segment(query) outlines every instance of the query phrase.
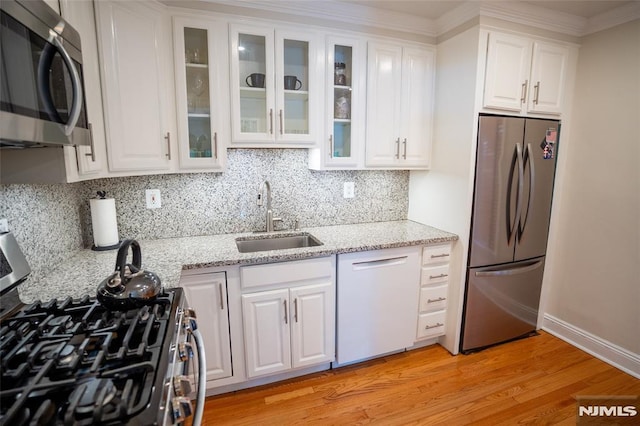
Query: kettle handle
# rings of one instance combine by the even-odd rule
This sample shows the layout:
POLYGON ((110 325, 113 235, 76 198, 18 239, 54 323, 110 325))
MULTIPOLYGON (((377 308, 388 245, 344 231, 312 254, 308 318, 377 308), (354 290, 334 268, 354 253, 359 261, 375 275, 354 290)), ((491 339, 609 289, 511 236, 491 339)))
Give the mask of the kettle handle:
POLYGON ((127 256, 129 251, 129 247, 131 247, 133 251, 133 261, 132 265, 139 270, 141 269, 141 249, 139 243, 134 239, 127 239, 122 242, 118 252, 116 261, 115 272, 122 274, 125 268, 126 264, 127 256))

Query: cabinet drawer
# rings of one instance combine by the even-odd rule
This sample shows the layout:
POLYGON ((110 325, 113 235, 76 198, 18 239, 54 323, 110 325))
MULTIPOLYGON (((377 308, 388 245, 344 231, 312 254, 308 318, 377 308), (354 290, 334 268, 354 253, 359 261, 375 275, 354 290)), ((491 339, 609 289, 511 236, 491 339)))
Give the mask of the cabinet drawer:
POLYGON ((246 289, 277 284, 286 286, 307 280, 318 279, 332 277, 335 268, 333 262, 333 257, 324 257, 298 261, 293 261, 246 266, 240 268, 241 282, 241 288, 246 289))
POLYGON ((445 334, 445 321, 446 311, 442 310, 437 312, 427 313, 419 315, 418 322, 417 338, 420 339, 439 336, 445 334))
POLYGON ((420 312, 427 312, 446 309, 447 301, 448 286, 445 284, 436 286, 422 287, 420 291, 420 312))
POLYGON ((442 263, 447 263, 450 261, 451 253, 451 244, 447 243, 448 244, 442 244, 430 246, 423 247, 423 260, 422 264, 426 265, 442 263))
POLYGON ((443 266, 429 267, 423 267, 421 273, 421 285, 428 285, 440 283, 447 283, 449 276, 449 265, 441 265, 443 266))

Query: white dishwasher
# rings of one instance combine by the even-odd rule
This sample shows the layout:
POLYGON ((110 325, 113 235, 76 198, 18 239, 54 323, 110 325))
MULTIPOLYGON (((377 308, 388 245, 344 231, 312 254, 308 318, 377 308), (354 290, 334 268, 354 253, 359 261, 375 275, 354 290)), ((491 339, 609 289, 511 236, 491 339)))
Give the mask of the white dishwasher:
POLYGON ((420 268, 421 246, 411 246, 398 248, 343 254, 338 255, 337 292, 337 332, 336 363, 341 365, 404 349, 414 344, 417 320, 420 283, 420 268))

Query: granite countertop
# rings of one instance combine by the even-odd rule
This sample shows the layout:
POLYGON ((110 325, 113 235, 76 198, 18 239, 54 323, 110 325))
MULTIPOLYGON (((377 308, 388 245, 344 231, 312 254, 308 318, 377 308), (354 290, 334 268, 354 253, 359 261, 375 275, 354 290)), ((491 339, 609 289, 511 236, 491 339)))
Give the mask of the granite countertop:
MULTIPOLYGON (((239 237, 254 237, 261 234, 248 233, 146 240, 140 240, 143 268, 157 274, 166 288, 178 286, 182 269, 200 268, 294 260, 342 253, 445 242, 457 240, 457 235, 408 220, 398 221, 305 228, 298 232, 311 234, 322 242, 321 246, 246 253, 239 253, 234 240, 239 237)), ((18 288, 21 300, 28 303, 38 300, 45 301, 54 298, 81 297, 87 294, 94 296, 99 283, 114 271, 116 251, 98 252, 86 249, 81 250, 65 262, 46 274, 27 278, 18 288)), ((267 235, 282 235, 293 231, 282 231, 267 235)))

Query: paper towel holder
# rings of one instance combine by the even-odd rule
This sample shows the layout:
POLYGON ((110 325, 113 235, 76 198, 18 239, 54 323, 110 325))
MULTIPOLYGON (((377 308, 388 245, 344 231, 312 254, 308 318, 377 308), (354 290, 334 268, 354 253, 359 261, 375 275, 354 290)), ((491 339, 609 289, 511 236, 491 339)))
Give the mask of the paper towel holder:
MULTIPOLYGON (((97 246, 93 244, 92 243, 91 250, 96 251, 106 251, 119 249, 121 245, 123 240, 119 240, 118 242, 112 245, 102 246, 97 246)), ((102 199, 106 199, 106 191, 97 191, 97 197, 95 198, 102 199)))

